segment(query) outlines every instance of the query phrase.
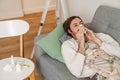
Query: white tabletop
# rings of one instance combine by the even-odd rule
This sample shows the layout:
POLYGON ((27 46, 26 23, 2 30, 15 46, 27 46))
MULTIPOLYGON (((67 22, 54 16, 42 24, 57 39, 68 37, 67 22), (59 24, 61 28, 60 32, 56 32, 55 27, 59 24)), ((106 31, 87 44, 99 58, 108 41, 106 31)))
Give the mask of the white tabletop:
POLYGON ((6 20, 4 21, 0 21, 0 38, 10 37, 11 36, 18 36, 23 34, 27 32, 28 32, 29 28, 29 25, 26 21, 22 20, 6 20))
POLYGON ((26 58, 18 57, 14 57, 15 64, 17 62, 19 62, 30 66, 25 67, 27 66, 23 66, 21 72, 18 72, 18 73, 13 69, 11 72, 3 70, 3 68, 4 68, 6 64, 10 64, 11 58, 7 58, 3 59, 0 60, 0 80, 22 80, 26 78, 33 72, 34 68, 34 63, 30 60, 26 58))

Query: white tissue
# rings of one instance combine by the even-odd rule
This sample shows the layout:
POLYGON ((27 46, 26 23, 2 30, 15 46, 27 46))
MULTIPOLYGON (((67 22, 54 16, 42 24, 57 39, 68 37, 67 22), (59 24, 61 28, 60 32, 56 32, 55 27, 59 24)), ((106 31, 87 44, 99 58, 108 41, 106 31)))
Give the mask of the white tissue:
POLYGON ((18 73, 22 71, 22 66, 21 68, 20 62, 16 62, 15 63, 14 58, 15 57, 11 56, 10 61, 9 63, 11 64, 6 64, 3 68, 4 71, 9 71, 7 72, 13 71, 14 73, 14 70, 17 74, 18 73), (16 63, 18 64, 15 64, 16 63))
POLYGON ((11 65, 14 66, 15 64, 13 56, 11 56, 11 65))
POLYGON ((3 69, 4 71, 8 71, 11 72, 12 70, 12 68, 10 64, 7 64, 3 69))
POLYGON ((21 67, 19 63, 17 63, 16 68, 15 66, 16 70, 17 74, 19 72, 21 72, 21 67))

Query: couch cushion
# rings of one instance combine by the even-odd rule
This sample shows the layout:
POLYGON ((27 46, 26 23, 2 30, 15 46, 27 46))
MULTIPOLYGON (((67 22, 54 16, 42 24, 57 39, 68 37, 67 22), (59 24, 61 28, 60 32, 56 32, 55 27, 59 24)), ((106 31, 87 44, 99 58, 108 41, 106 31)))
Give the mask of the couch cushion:
POLYGON ((81 78, 82 79, 78 78, 77 78, 70 73, 65 64, 62 63, 51 58, 47 55, 44 55, 40 56, 38 61, 40 62, 39 66, 41 66, 41 69, 43 76, 44 74, 45 80, 90 80, 87 78, 83 78, 85 79, 81 78))
POLYGON ((61 22, 59 25, 58 23, 58 26, 51 32, 46 36, 38 41, 37 43, 47 54, 53 58, 58 60, 59 61, 64 63, 63 56, 62 58, 61 51, 61 41, 60 43, 59 39, 63 34, 64 32, 63 27, 61 22))
POLYGON ((120 43, 120 9, 110 7, 106 6, 100 6, 97 10, 92 21, 90 29, 91 29, 96 32, 101 32, 106 33, 110 35, 116 40, 120 43))
POLYGON ((70 37, 72 36, 67 35, 66 31, 60 38, 61 39, 59 39, 61 43, 62 43, 67 40, 73 37, 70 37))

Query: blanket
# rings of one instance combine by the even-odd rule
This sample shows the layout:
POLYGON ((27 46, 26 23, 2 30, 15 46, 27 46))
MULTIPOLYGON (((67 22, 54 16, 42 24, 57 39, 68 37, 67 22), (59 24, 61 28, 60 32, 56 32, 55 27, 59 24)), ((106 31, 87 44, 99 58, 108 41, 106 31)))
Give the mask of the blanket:
POLYGON ((119 70, 120 66, 120 58, 119 58, 116 56, 112 56, 102 50, 99 49, 97 45, 92 42, 90 42, 87 44, 86 51, 86 58, 85 65, 86 65, 91 68, 96 69, 96 70, 98 74, 97 80, 120 80, 120 68, 119 70))

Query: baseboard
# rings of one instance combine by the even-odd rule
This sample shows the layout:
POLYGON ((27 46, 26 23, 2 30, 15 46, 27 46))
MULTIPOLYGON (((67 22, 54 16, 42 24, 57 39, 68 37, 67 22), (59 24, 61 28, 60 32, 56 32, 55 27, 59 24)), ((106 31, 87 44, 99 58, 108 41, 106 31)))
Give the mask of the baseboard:
POLYGON ((2 16, 0 16, 0 20, 8 19, 12 18, 23 17, 23 12, 19 11, 21 12, 15 12, 5 13, 3 14, 1 13, 2 16))
MULTIPOLYGON (((44 6, 40 7, 35 7, 28 9, 27 9, 23 11, 25 15, 26 14, 29 14, 38 12, 42 12, 44 10, 44 6)), ((48 10, 55 10, 55 5, 51 5, 51 7, 50 5, 48 10)))

